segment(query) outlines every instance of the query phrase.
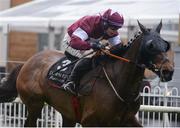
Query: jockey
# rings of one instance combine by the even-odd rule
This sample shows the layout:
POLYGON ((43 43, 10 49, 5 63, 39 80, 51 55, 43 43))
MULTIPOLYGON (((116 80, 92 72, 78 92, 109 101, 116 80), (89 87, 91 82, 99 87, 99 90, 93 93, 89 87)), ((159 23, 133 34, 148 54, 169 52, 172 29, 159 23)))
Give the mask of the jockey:
MULTIPOLYGON (((63 47, 65 48, 65 52, 72 55, 73 56, 80 58, 88 51, 93 50, 98 50, 100 49, 104 46, 98 42, 102 40, 107 40, 110 46, 116 46, 120 44, 121 44, 121 42, 120 37, 118 33, 118 29, 122 27, 124 23, 124 19, 122 15, 117 12, 113 12, 111 9, 107 9, 102 15, 86 16, 83 17, 78 20, 69 27, 67 33, 64 38, 63 43, 63 47)), ((63 89, 64 89, 74 94, 77 94, 75 86, 79 84, 80 78, 86 73, 92 69, 91 64, 91 58, 84 58, 80 60, 75 64, 74 69, 73 69, 68 81, 64 84, 62 85, 63 89)))

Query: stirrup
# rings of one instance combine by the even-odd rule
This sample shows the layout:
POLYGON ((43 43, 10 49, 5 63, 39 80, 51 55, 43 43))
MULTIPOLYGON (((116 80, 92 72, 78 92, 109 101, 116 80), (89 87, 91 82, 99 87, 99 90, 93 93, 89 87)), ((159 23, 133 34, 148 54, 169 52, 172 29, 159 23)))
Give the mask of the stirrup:
POLYGON ((75 90, 75 83, 72 81, 70 81, 64 84, 62 85, 64 86, 62 86, 64 90, 69 92, 75 95, 77 94, 75 90))
POLYGON ((73 81, 69 81, 69 82, 63 84, 62 86, 65 90, 67 87, 73 87, 75 90, 75 83, 73 81))
POLYGON ((1 86, 3 84, 7 81, 7 77, 3 77, 0 81, 1 86))

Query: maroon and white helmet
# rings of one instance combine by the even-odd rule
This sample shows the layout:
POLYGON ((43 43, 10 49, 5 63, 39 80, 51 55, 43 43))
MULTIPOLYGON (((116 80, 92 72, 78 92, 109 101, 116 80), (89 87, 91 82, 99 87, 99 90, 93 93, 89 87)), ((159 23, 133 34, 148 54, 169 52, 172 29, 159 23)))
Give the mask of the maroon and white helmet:
POLYGON ((123 26, 124 22, 124 20, 123 15, 119 14, 118 12, 114 12, 110 9, 109 9, 107 10, 106 10, 102 16, 102 17, 104 24, 105 28, 111 26, 118 28, 121 28, 123 26))

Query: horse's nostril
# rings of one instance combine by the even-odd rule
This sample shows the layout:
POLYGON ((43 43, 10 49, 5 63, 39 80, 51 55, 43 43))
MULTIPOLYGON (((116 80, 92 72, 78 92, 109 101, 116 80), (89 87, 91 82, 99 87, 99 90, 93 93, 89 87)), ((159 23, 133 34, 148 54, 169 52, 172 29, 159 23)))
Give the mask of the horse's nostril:
POLYGON ((167 70, 163 70, 162 73, 163 74, 167 74, 171 72, 167 70))
POLYGON ((161 73, 173 73, 175 71, 173 70, 169 70, 165 69, 161 71, 163 72, 161 73))
POLYGON ((168 71, 170 70, 164 70, 163 69, 162 74, 167 75, 165 74, 173 75, 174 71, 175 70, 168 71))
POLYGON ((163 70, 162 73, 162 81, 165 82, 172 80, 172 78, 174 70, 171 71, 167 70, 163 70))

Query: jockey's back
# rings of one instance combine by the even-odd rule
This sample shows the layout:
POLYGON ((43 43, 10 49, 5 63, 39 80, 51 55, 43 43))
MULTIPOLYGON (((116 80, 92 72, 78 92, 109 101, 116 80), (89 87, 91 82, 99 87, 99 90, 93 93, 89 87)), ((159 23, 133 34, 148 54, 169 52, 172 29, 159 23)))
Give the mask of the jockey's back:
MULTIPOLYGON (((101 38, 103 35, 105 40, 106 39, 111 38, 110 36, 106 35, 104 35, 104 30, 101 20, 102 20, 100 15, 97 15, 93 16, 85 16, 81 18, 70 26, 68 29, 68 33, 70 37, 74 31, 78 28, 80 28, 84 30, 88 35, 88 37, 96 39, 101 38)), ((114 34, 113 37, 118 35, 118 32, 115 36, 114 34)))

